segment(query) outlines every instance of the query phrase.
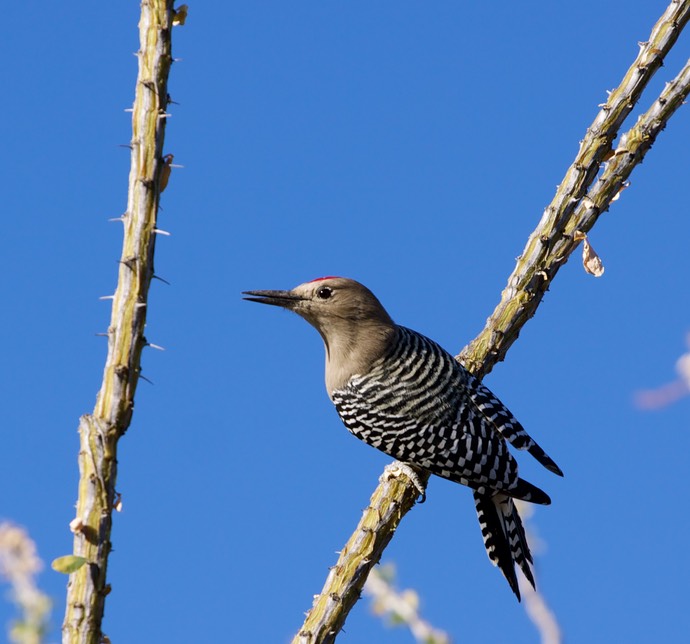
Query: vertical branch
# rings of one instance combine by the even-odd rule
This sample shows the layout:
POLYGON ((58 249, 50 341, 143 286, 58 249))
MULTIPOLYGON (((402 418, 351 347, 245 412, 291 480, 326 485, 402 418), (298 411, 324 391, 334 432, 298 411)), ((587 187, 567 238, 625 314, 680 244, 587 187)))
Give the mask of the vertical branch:
POLYGON ((162 155, 168 98, 167 83, 171 61, 172 0, 144 0, 141 5, 139 65, 132 122, 133 133, 127 211, 123 216, 124 238, 117 287, 113 300, 111 322, 108 331, 108 351, 102 383, 93 413, 82 416, 79 426, 80 441, 79 464, 80 476, 76 518, 71 525, 74 532, 74 555, 85 558, 86 564, 70 575, 63 632, 63 643, 98 644, 102 639, 101 626, 108 587, 106 580, 117 468, 117 443, 131 422, 136 386, 139 378, 141 352, 146 343, 144 336, 148 290, 152 276, 157 212, 159 203, 161 174, 165 164, 162 155))

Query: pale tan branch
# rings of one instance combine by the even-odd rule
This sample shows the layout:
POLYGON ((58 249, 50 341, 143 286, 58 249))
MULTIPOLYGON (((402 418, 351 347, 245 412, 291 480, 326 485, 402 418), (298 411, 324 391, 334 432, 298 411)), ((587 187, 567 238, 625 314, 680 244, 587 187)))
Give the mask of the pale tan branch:
POLYGON ((433 626, 427 621, 421 617, 419 608, 420 598, 416 591, 409 589, 400 592, 393 585, 394 567, 390 563, 384 566, 371 569, 364 587, 364 593, 371 597, 371 607, 374 613, 382 618, 387 617, 390 623, 396 626, 405 625, 418 643, 423 644, 451 644, 451 638, 447 633, 433 626))
POLYGON ((563 638, 558 620, 546 601, 545 597, 520 577, 519 579, 520 589, 524 599, 525 610, 531 620, 539 632, 541 644, 562 644, 563 638))
POLYGON ((331 568, 322 593, 316 597, 303 628, 293 639, 293 644, 311 644, 315 642, 333 642, 343 623, 346 615, 359 598, 370 569, 377 563, 383 551, 391 539, 400 520, 415 503, 417 492, 411 493, 413 486, 406 476, 392 477, 384 473, 355 531, 343 549, 335 566, 331 568))
MULTIPOLYGON (((624 120, 630 113, 654 73, 658 69, 690 18, 690 0, 671 2, 654 27, 647 42, 641 43, 638 55, 626 73, 620 85, 613 91, 587 131, 576 157, 559 186, 552 202, 545 210, 539 224, 530 236, 502 295, 499 303, 479 335, 459 354, 458 359, 472 372, 483 377, 504 358, 508 349, 517 338, 522 327, 534 314, 544 294, 560 268, 564 265, 580 241, 573 239, 574 231, 588 232, 618 191, 606 192, 609 202, 600 201, 596 212, 574 214, 580 203, 601 170, 601 165, 611 154, 613 143, 624 120)), ((666 120, 673 113, 667 111, 666 120)))
MULTIPOLYGON (((537 588, 533 588, 531 584, 521 575, 518 579, 520 589, 524 602, 524 609, 530 619, 538 630, 542 644, 562 644, 563 638, 562 632, 556 616, 550 607, 545 596, 539 591, 539 578, 536 574, 537 588)), ((534 505, 521 501, 516 501, 516 505, 522 517, 528 542, 532 544, 533 554, 537 555, 544 547, 532 529, 532 518, 534 514, 534 505)))
POLYGON ((108 350, 102 385, 92 414, 84 415, 80 421, 79 483, 76 519, 71 524, 75 533, 73 554, 86 559, 86 564, 70 575, 63 631, 63 644, 99 644, 102 640, 102 622, 105 600, 109 590, 106 580, 117 468, 117 443, 130 424, 139 374, 141 352, 146 343, 144 336, 148 291, 153 272, 156 221, 160 192, 161 175, 165 164, 162 153, 168 104, 167 80, 171 63, 172 0, 145 0, 141 3, 139 66, 132 120, 133 133, 127 211, 123 216, 124 238, 117 287, 113 299, 111 321, 108 330, 108 350))
MULTIPOLYGON (((638 123, 621 142, 624 147, 612 157, 587 199, 583 199, 600 172, 602 163, 612 154, 612 145, 623 122, 635 105, 644 89, 690 18, 690 0, 671 2, 652 30, 648 41, 640 44, 640 51, 618 87, 612 92, 586 133, 575 160, 564 177, 551 204, 547 207, 535 231, 531 234, 494 312, 481 332, 457 357, 471 372, 483 377, 503 358, 524 325, 535 313, 542 298, 558 271, 579 243, 573 237, 576 230, 588 232, 609 205, 666 122, 688 93, 683 89, 685 74, 669 85, 648 113, 650 118, 638 123)), ((379 560, 403 516, 414 505, 418 491, 405 474, 393 480, 384 477, 372 496, 370 504, 326 580, 293 644, 317 644, 333 642, 344 624, 349 611, 358 599, 369 571, 379 560)), ((420 477, 425 483, 429 476, 421 473, 420 477)))
POLYGON ((573 230, 589 230, 599 215, 603 213, 626 185, 626 181, 635 167, 639 165, 673 114, 684 102, 690 92, 690 60, 688 60, 682 70, 672 81, 667 83, 663 91, 648 110, 640 116, 634 126, 622 135, 620 142, 610 159, 606 162, 604 170, 584 199, 580 202, 574 216, 575 225, 565 231, 569 234, 573 230))
POLYGON ((45 641, 45 636, 48 630, 52 600, 38 588, 36 577, 43 567, 43 563, 38 556, 35 543, 24 529, 7 521, 2 521, 0 525, 0 581, 5 580, 11 585, 10 598, 19 610, 19 617, 12 623, 9 634, 9 640, 15 644, 40 644, 45 641))

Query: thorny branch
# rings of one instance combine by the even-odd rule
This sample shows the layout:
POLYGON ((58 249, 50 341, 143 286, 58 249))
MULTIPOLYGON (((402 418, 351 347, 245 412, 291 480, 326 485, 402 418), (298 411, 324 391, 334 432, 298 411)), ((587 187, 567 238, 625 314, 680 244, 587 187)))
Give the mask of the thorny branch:
MULTIPOLYGON (((566 173, 551 204, 547 207, 537 227, 529 238, 496 308, 482 332, 456 357, 472 372, 483 378, 504 357, 525 323, 534 315, 544 295, 558 271, 566 262, 579 243, 574 237, 575 231, 588 232, 622 189, 633 168, 640 162, 666 123, 688 94, 690 80, 687 66, 624 137, 614 153, 611 148, 621 126, 690 18, 690 0, 673 0, 651 31, 648 41, 640 44, 640 51, 619 85, 610 95, 586 133, 575 160, 566 173), (606 169, 599 175, 606 160, 606 169)), ((317 644, 334 642, 349 612, 358 599, 370 570, 377 563, 403 517, 414 505, 418 490, 405 475, 393 477, 385 471, 357 527, 342 551, 292 644, 317 644)), ((429 476, 421 473, 420 477, 425 483, 429 476)))
MULTIPOLYGON (((606 210, 623 184, 609 173, 605 181, 602 175, 595 187, 599 195, 596 208, 583 210, 584 198, 600 172, 602 163, 610 157, 619 129, 638 101, 644 89, 661 64, 690 18, 690 0, 672 2, 653 28, 648 41, 640 43, 640 51, 618 87, 613 90, 585 134, 576 157, 559 186, 552 202, 546 209, 538 226, 530 236, 498 304, 481 333, 457 357, 471 371, 483 378, 495 364, 503 360, 508 349, 517 338, 522 327, 534 314, 552 280, 580 242, 572 238, 575 231, 587 233, 606 210)), ((679 104, 674 102, 672 108, 665 110, 658 134, 679 104)), ((634 160, 627 173, 640 161, 641 157, 634 160)), ((648 150, 648 146, 643 149, 642 156, 648 150)))
POLYGON ((171 31, 174 13, 172 0, 145 0, 141 3, 139 64, 132 118, 131 162, 127 211, 123 216, 124 236, 117 288, 113 297, 111 321, 108 331, 108 350, 102 383, 93 412, 80 418, 79 486, 76 516, 70 525, 74 533, 74 555, 87 561, 69 578, 66 613, 62 629, 64 644, 99 644, 103 639, 101 624, 109 586, 106 581, 117 471, 117 443, 129 426, 132 416, 135 392, 140 373, 141 351, 147 343, 144 334, 149 286, 152 278, 157 215, 163 172, 166 164, 162 154, 168 103, 167 81, 171 64, 171 31))

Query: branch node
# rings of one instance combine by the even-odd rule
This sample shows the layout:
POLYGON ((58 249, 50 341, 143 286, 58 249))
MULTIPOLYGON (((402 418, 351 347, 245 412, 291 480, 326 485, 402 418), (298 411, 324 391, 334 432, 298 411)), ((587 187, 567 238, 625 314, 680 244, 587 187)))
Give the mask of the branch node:
POLYGON ((134 270, 134 267, 139 259, 135 256, 131 256, 126 258, 119 261, 119 263, 125 266, 131 270, 134 270))

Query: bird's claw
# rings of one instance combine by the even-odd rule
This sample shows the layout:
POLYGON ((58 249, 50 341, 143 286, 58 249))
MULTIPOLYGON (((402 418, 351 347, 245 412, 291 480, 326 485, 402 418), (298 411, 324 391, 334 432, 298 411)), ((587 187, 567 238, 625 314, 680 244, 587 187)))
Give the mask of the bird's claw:
POLYGON ((426 499, 426 487, 423 483, 414 467, 400 461, 395 461, 385 467, 382 475, 379 480, 382 481, 392 478, 396 478, 401 474, 405 475, 411 482, 414 486, 418 493, 418 503, 424 503, 426 499))

